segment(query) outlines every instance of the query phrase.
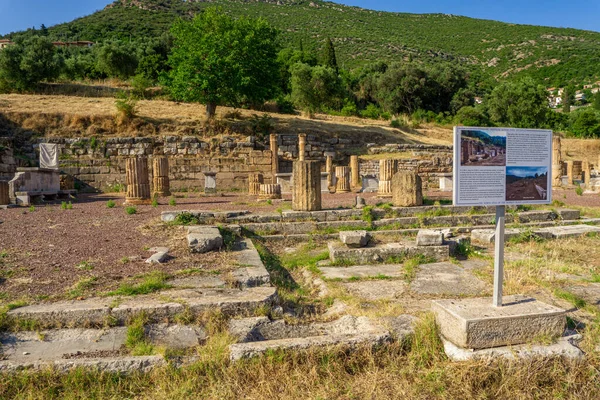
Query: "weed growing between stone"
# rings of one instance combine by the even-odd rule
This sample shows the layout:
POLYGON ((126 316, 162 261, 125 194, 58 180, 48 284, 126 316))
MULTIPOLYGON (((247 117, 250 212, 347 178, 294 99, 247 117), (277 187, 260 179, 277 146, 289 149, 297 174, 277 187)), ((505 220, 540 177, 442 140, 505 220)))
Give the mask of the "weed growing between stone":
POLYGON ((137 213, 137 208, 134 206, 129 206, 125 208, 126 213, 129 215, 133 215, 137 213))
POLYGON ((127 282, 120 285, 118 289, 117 289, 106 294, 109 296, 133 296, 153 293, 165 289, 171 288, 172 286, 166 283, 169 276, 165 273, 161 271, 154 271, 143 277, 142 282, 136 284, 132 284, 127 282))
POLYGON ((130 351, 133 356, 153 355, 154 351, 154 348, 146 336, 146 330, 145 325, 149 322, 149 318, 144 312, 134 317, 128 324, 125 345, 130 351))

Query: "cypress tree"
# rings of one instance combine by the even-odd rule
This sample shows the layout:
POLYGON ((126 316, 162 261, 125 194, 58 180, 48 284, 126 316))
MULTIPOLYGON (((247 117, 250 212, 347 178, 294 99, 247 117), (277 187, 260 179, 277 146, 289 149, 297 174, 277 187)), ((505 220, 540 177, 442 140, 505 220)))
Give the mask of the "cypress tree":
POLYGON ((328 38, 326 42, 324 56, 324 65, 333 69, 336 73, 336 74, 339 73, 336 56, 335 49, 333 44, 330 38, 328 38))

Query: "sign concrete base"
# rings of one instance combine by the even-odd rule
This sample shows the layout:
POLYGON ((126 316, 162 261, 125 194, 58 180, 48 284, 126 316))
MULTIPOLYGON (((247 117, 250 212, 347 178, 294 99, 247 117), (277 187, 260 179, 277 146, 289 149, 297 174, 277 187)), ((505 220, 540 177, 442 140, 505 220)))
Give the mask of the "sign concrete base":
POLYGON ((562 309, 540 302, 530 297, 516 295, 514 296, 504 296, 503 307, 494 307, 490 298, 478 298, 454 300, 436 300, 432 302, 432 308, 442 336, 457 346, 467 349, 479 349, 510 345, 523 344, 543 335, 553 336, 557 337, 562 335, 566 324, 566 311, 562 309))

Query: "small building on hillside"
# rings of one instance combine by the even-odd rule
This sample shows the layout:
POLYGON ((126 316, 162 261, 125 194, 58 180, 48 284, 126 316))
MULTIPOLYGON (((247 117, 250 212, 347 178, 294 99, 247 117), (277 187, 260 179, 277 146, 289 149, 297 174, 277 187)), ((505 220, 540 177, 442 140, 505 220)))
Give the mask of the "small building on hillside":
POLYGON ((8 39, 0 39, 0 49, 3 49, 7 47, 12 44, 14 44, 15 43, 8 39))

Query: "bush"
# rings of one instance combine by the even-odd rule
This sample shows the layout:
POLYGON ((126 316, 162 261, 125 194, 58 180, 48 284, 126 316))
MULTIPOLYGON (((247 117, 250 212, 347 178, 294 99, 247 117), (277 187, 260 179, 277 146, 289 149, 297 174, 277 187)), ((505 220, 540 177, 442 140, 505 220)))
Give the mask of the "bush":
POLYGON ((107 208, 114 208, 116 204, 115 201, 111 200, 108 200, 106 204, 107 208))
POLYGON ((137 208, 134 206, 127 206, 125 210, 128 215, 132 215, 137 213, 137 208))
POLYGON ((174 197, 172 197, 169 201, 169 205, 171 206, 175 206, 176 205, 176 201, 174 197))
POLYGON ((272 118, 266 113, 261 116, 256 115, 258 114, 253 114, 250 120, 253 134, 261 140, 265 140, 266 137, 273 131, 274 127, 272 120, 272 118))
POLYGON ((454 118, 454 123, 458 125, 468 126, 483 127, 488 127, 493 125, 487 116, 481 108, 474 107, 470 106, 466 106, 461 108, 457 113, 454 118))
POLYGON ((374 104, 368 104, 366 108, 360 112, 360 115, 365 118, 375 119, 379 119, 381 117, 382 113, 381 109, 376 105, 374 104))
POLYGON ((143 99, 147 97, 148 93, 148 89, 152 86, 152 81, 144 76, 139 74, 133 78, 131 82, 132 88, 132 93, 135 97, 143 99))
POLYGON ((276 100, 277 110, 278 108, 279 113, 288 114, 295 114, 295 110, 294 105, 291 100, 289 95, 285 96, 279 96, 276 100))
POLYGON ((118 115, 121 120, 127 120, 132 118, 135 116, 137 104, 137 100, 133 97, 128 95, 124 92, 118 92, 117 98, 115 102, 115 105, 117 109, 118 115))
POLYGON ((347 100, 346 100, 344 105, 342 109, 341 110, 341 115, 344 116, 354 116, 358 115, 358 110, 356 105, 353 101, 347 100))

